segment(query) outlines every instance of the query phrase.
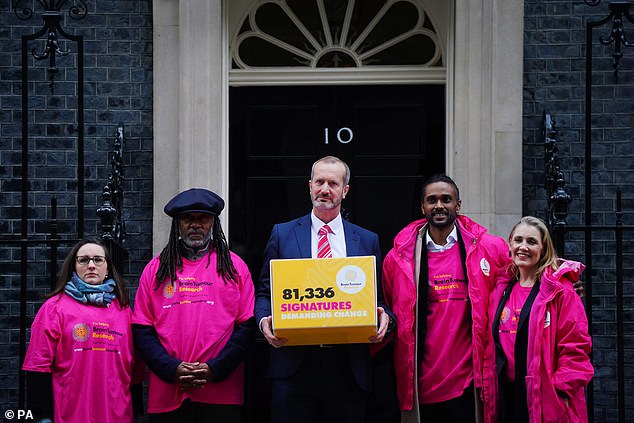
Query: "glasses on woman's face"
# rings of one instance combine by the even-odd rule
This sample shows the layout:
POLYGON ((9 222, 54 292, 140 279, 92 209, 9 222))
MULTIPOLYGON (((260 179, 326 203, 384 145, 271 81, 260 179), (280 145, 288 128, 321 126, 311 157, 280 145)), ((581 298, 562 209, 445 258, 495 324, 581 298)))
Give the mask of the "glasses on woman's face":
POLYGON ((92 260, 95 265, 95 266, 99 266, 103 265, 106 261, 106 258, 102 256, 97 255, 92 257, 88 256, 78 256, 76 257, 76 261, 79 265, 84 266, 88 266, 91 260, 92 260))

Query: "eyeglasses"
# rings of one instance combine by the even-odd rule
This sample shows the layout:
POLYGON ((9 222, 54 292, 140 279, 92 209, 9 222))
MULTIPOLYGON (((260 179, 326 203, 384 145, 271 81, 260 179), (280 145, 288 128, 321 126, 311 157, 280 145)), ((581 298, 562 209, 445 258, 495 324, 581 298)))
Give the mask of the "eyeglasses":
POLYGON ((78 256, 76 257, 76 261, 79 265, 84 266, 88 266, 91 260, 92 260, 95 265, 95 266, 99 266, 103 265, 106 261, 106 257, 97 255, 92 257, 88 256, 78 256))

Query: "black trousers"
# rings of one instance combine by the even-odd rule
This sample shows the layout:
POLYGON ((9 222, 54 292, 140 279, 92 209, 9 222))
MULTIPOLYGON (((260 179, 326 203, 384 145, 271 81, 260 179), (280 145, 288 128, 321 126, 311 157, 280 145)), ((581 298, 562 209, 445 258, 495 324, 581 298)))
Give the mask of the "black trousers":
POLYGON ((351 369, 349 356, 345 346, 334 345, 329 347, 323 348, 316 346, 308 348, 297 372, 288 378, 272 380, 271 422, 278 423, 363 423, 369 393, 361 388, 357 383, 351 369))
POLYGON ((501 396, 502 402, 501 416, 500 423, 528 423, 529 419, 525 385, 520 385, 512 382, 502 381, 502 387, 503 391, 501 396))
POLYGON ((474 388, 473 385, 465 389, 461 396, 443 402, 428 404, 421 404, 420 409, 421 421, 428 423, 476 423, 476 412, 474 388))
POLYGON ((206 423, 210 422, 219 423, 241 423, 241 406, 237 405, 232 405, 210 404, 194 402, 186 399, 177 410, 164 413, 149 413, 149 423, 206 423))
POLYGON ((369 398, 367 407, 365 423, 401 423, 401 413, 396 392, 396 384, 394 366, 394 347, 393 342, 389 342, 388 344, 372 357, 372 362, 374 389, 369 398))

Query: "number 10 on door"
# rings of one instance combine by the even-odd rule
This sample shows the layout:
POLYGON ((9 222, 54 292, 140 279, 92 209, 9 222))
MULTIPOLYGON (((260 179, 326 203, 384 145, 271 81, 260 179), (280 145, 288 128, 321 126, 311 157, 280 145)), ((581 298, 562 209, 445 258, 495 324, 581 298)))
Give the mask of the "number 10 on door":
MULTIPOLYGON (((340 143, 345 144, 350 143, 354 137, 352 129, 346 127, 342 127, 337 131, 336 136, 337 139, 340 143)), ((329 145, 329 128, 324 128, 324 143, 329 145)))

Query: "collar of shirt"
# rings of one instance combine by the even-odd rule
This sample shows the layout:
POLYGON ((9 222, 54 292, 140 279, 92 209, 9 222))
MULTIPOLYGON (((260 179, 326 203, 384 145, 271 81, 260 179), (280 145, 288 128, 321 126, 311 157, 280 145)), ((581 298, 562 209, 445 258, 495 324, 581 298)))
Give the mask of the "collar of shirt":
POLYGON ((448 236, 446 240, 446 245, 440 245, 435 243, 429 234, 429 231, 426 232, 426 247, 428 252, 442 252, 447 250, 451 248, 457 241, 457 231, 455 223, 451 232, 448 236))
MULTIPOLYGON (((331 222, 327 223, 330 228, 332 233, 336 235, 343 230, 343 225, 341 216, 340 214, 335 218, 331 222)), ((311 211, 311 229, 314 234, 317 235, 319 230, 322 226, 326 224, 322 221, 311 211)))
MULTIPOLYGON (((344 230, 341 214, 340 214, 334 219, 327 223, 331 230, 331 232, 328 236, 333 257, 346 257, 346 250, 344 230)), ((312 258, 317 257, 317 245, 319 236, 318 231, 325 223, 315 216, 314 212, 311 212, 311 248, 312 258)))

